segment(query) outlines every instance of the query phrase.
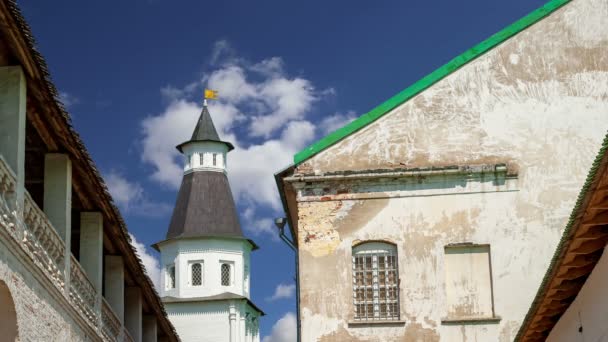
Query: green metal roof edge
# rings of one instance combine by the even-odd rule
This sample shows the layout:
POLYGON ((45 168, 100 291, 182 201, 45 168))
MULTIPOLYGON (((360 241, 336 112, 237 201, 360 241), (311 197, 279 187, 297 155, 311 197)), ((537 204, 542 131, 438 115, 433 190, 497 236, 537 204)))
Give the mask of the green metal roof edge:
POLYGON ((519 341, 522 337, 528 325, 536 312, 537 307, 541 304, 543 298, 545 288, 549 285, 555 267, 558 267, 558 262, 560 262, 560 256, 569 241, 571 240, 572 230, 577 219, 580 214, 585 198, 588 194, 594 181, 599 175, 600 168, 603 160, 608 152, 608 133, 604 139, 587 175, 587 177, 580 191, 563 233, 561 237, 548 267, 539 286, 532 303, 519 329, 514 341, 519 341))
POLYGON ((551 0, 542 6, 463 53, 421 79, 412 85, 360 117, 343 127, 331 133, 294 155, 294 164, 297 165, 378 119, 386 114, 390 111, 413 97, 458 69, 473 60, 530 26, 544 18, 571 0, 551 0))

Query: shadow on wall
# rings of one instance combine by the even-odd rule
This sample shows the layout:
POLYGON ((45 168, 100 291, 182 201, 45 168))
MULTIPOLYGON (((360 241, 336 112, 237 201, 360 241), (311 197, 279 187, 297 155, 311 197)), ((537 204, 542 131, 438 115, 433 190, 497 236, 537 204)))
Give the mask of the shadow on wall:
POLYGON ((15 309, 14 302, 9 289, 5 282, 1 281, 0 282, 0 341, 17 341, 18 330, 16 313, 15 309))

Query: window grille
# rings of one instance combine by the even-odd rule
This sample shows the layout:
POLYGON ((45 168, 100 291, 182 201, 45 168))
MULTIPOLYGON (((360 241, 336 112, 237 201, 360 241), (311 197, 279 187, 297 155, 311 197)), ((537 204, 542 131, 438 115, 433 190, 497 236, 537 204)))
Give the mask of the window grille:
POLYGON ((231 281, 230 266, 230 265, 225 263, 221 265, 221 282, 222 286, 230 286, 231 281))
POLYGON ((175 266, 173 265, 167 267, 167 280, 166 285, 168 289, 176 288, 175 287, 176 282, 175 279, 175 266))
POLYGON ((217 159, 217 155, 215 152, 213 155, 213 166, 216 166, 217 159))
POLYGON ((195 263, 191 265, 191 282, 192 286, 201 286, 202 284, 202 267, 201 263, 195 263))
POLYGON ((357 245, 353 250, 353 291, 355 318, 357 320, 399 320, 399 285, 397 261, 397 251, 395 246, 386 243, 372 242, 357 245))
POLYGON ((202 166, 203 166, 204 159, 204 155, 205 154, 201 153, 199 155, 199 165, 202 166))

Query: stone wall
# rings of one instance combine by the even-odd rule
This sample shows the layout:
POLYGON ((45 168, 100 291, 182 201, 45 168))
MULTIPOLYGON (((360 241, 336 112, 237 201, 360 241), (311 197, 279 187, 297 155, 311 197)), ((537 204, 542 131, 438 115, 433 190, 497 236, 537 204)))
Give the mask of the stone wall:
POLYGON ((83 320, 75 321, 69 310, 73 311, 68 302, 61 295, 52 283, 45 278, 36 276, 37 270, 34 265, 24 263, 20 257, 12 253, 16 250, 11 248, 7 240, 0 238, 0 279, 7 284, 14 302, 17 316, 19 341, 96 341, 100 339, 93 333, 87 332, 87 323, 83 320))

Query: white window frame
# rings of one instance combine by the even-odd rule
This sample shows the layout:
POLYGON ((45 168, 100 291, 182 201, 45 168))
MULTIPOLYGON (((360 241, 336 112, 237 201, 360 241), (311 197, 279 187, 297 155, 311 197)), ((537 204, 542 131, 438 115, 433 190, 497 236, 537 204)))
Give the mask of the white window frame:
POLYGON ((400 317, 400 301, 398 255, 396 245, 381 241, 367 241, 352 247, 353 311, 355 321, 398 321, 400 317))

